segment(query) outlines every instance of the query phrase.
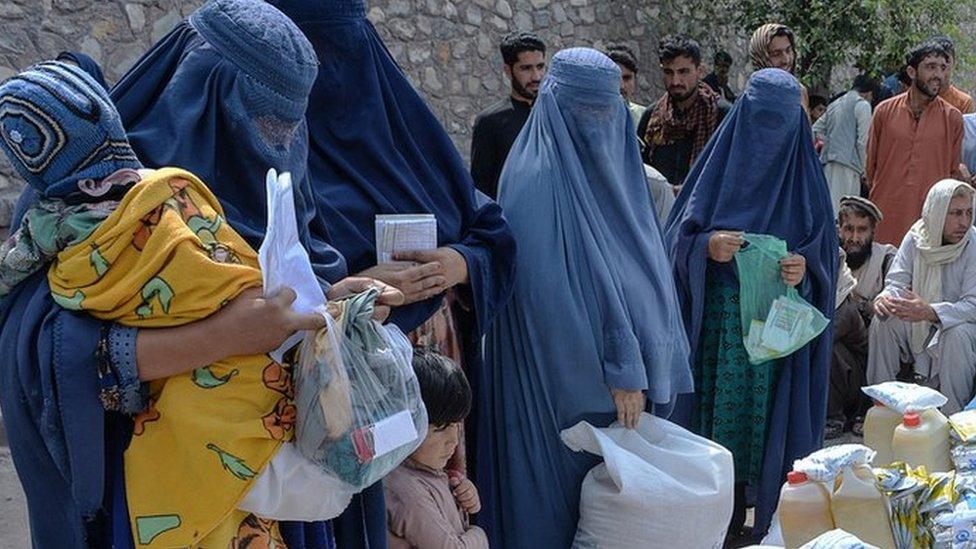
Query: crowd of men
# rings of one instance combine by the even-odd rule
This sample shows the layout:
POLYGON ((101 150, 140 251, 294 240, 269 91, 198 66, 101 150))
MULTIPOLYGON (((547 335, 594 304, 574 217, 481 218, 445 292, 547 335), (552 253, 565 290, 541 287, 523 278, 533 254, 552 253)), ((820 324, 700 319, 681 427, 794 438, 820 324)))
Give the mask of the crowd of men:
MULTIPOLYGON (((810 94, 806 106, 815 143, 829 187, 841 245, 843 268, 839 281, 826 439, 836 438, 848 430, 860 436, 869 402, 860 389, 866 385, 897 379, 929 384, 949 396, 948 412, 959 410, 972 399, 976 374, 976 266, 969 258, 975 251, 967 247, 966 230, 945 231, 935 249, 962 241, 961 251, 929 260, 942 272, 937 291, 922 289, 913 268, 915 254, 932 255, 928 250, 919 251, 910 234, 922 215, 925 198, 935 183, 950 177, 972 182, 976 167, 976 115, 972 97, 951 83, 957 57, 952 39, 936 35, 907 53, 906 64, 881 81, 865 73, 856 75, 849 89, 838 94, 810 94), (890 319, 872 322, 879 315, 890 319)), ((647 107, 636 102, 636 80, 641 68, 632 49, 623 44, 610 45, 605 52, 622 70, 621 93, 633 117, 660 223, 664 221, 694 162, 737 98, 728 78, 733 59, 726 51, 716 51, 707 77, 700 44, 685 35, 664 36, 657 51, 665 93, 647 107)), ((501 44, 505 74, 511 78, 511 95, 482 112, 475 121, 472 143, 472 174, 479 190, 496 197, 498 178, 508 152, 527 117, 545 71, 545 44, 531 32, 506 35, 501 44)), ((794 72, 797 63, 794 31, 783 25, 766 25, 754 34, 749 51, 755 68, 772 67, 794 72)), ((953 212, 963 221, 970 215, 962 198, 953 212)))

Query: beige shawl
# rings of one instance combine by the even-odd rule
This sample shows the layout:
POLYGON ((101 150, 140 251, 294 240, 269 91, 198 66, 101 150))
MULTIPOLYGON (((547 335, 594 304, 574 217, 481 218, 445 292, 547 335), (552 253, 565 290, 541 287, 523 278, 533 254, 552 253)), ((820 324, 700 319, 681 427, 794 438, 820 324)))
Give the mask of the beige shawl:
MULTIPOLYGON (((974 189, 966 183, 951 179, 945 179, 935 184, 930 190, 923 205, 922 216, 912 227, 909 233, 913 238, 917 251, 914 259, 912 277, 912 290, 927 303, 935 303, 943 300, 942 291, 942 274, 943 266, 958 259, 970 238, 970 231, 959 243, 943 245, 943 232, 947 213, 952 196, 960 187, 964 187, 975 193, 974 189)), ((913 352, 917 354, 923 351, 931 330, 931 322, 916 322, 912 324, 911 345, 913 352)))

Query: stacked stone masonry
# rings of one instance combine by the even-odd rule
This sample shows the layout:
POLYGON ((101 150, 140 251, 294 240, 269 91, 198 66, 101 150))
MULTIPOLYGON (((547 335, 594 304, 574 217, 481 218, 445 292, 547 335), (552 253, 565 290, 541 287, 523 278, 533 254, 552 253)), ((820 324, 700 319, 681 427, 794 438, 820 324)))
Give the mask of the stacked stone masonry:
MULTIPOLYGON (((736 72, 740 89, 745 69, 744 42, 725 25, 701 20, 704 15, 696 13, 694 4, 653 0, 369 0, 369 15, 393 55, 417 88, 421 90, 465 157, 469 147, 471 127, 476 114, 505 94, 508 85, 501 71, 501 58, 497 46, 500 37, 512 30, 530 30, 538 33, 553 51, 570 46, 584 45, 600 48, 613 43, 624 43, 636 50, 643 70, 639 78, 639 99, 646 104, 661 94, 655 47, 660 35, 670 32, 689 32, 703 40, 707 59, 717 44, 723 44, 736 58, 736 72)), ((203 2, 200 0, 0 0, 0 81, 39 60, 50 58, 65 50, 80 51, 97 60, 112 84, 154 43, 203 2)), ((0 159, 0 228, 9 224, 12 207, 23 184, 4 159, 0 159)))

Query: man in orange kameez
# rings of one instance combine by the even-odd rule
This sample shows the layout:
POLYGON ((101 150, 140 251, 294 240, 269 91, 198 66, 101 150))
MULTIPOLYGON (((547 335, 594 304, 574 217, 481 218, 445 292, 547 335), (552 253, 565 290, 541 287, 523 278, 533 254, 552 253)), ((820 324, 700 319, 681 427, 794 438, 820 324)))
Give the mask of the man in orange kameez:
POLYGON ((945 36, 936 36, 931 39, 942 46, 949 56, 949 68, 945 83, 940 91, 939 96, 961 112, 963 115, 976 112, 976 108, 972 96, 961 90, 951 83, 951 79, 953 71, 956 65, 956 54, 954 42, 949 38, 945 36))
POLYGON ((912 224, 920 217, 923 203, 929 190, 937 181, 958 175, 963 133, 962 114, 938 95, 947 82, 950 56, 938 42, 929 41, 913 49, 908 56, 908 73, 913 82, 908 92, 881 103, 875 111, 868 142, 866 174, 870 192, 870 198, 886 215, 877 227, 876 238, 878 242, 899 245, 912 224))

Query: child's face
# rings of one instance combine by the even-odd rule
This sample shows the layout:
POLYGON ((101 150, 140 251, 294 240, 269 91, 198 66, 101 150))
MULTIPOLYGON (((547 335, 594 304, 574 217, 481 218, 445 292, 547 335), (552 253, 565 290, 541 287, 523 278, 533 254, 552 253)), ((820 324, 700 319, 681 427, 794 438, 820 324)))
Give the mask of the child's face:
POLYGON ((459 443, 459 437, 461 422, 439 427, 434 425, 429 425, 428 433, 424 441, 411 456, 412 459, 432 469, 443 470, 459 443))

